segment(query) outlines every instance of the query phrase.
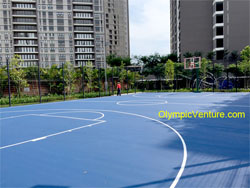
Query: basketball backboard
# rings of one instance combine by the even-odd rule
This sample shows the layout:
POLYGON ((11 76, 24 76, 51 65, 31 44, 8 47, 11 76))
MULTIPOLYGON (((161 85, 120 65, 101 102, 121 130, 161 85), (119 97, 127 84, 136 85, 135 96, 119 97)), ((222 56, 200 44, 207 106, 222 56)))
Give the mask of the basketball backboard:
POLYGON ((190 58, 184 58, 184 69, 188 69, 192 70, 193 69, 197 69, 201 68, 201 57, 192 57, 190 58))

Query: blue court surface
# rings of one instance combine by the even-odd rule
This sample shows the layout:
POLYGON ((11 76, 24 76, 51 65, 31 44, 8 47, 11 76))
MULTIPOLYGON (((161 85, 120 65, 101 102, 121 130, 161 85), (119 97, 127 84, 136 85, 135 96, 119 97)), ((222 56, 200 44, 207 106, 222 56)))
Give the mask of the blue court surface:
POLYGON ((56 188, 85 187, 203 187, 250 187, 249 139, 250 119, 250 93, 139 93, 126 95, 88 99, 15 107, 0 109, 1 144, 0 148, 1 156, 1 166, 0 187, 24 187, 41 188, 52 187, 56 188), (177 112, 210 112, 245 112, 245 118, 187 118, 181 119, 177 117, 169 119, 157 116, 160 111, 177 112))

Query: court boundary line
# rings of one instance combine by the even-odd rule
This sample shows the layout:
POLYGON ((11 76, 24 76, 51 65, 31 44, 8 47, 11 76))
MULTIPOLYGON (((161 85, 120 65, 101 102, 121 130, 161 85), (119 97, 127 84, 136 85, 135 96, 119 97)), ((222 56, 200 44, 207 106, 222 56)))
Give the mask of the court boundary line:
MULTIPOLYGON (((185 142, 183 138, 179 132, 169 125, 163 122, 153 118, 146 116, 138 114, 127 112, 112 110, 92 109, 41 109, 39 110, 32 110, 35 111, 39 111, 52 110, 56 111, 64 110, 69 112, 80 111, 84 112, 85 111, 106 112, 110 112, 134 116, 139 117, 153 121, 154 121, 167 127, 170 129, 178 136, 182 143, 183 149, 183 158, 180 169, 179 170, 176 177, 175 178, 170 187, 170 188, 174 188, 176 186, 180 179, 184 171, 186 165, 187 159, 187 147, 185 142)), ((46 139, 46 138, 62 134, 66 133, 71 132, 74 130, 76 130, 92 126, 94 126, 94 125, 106 122, 107 121, 97 120, 101 122, 99 122, 84 126, 68 130, 53 134, 46 136, 41 137, 19 143, 18 145, 30 142, 34 142, 46 139)), ((14 146, 13 144, 12 148, 14 146)), ((15 146, 17 145, 16 143, 15 146)))
MULTIPOLYGON (((162 92, 161 94, 157 94, 151 93, 154 94, 152 97, 145 97, 141 95, 137 94, 132 95, 133 97, 138 98, 144 98, 153 99, 157 98, 157 99, 172 98, 195 98, 196 96, 191 95, 193 96, 171 96, 172 94, 176 94, 179 92, 174 93, 176 92, 170 92, 166 93, 162 92)), ((214 95, 214 93, 210 93, 210 94, 200 96, 203 97, 207 97, 213 95, 214 95)))
POLYGON ((204 104, 189 103, 182 103, 168 102, 168 104, 181 105, 189 105, 196 106, 194 105, 201 106, 215 106, 222 107, 220 106, 225 107, 239 107, 246 108, 250 108, 250 106, 240 105, 232 105, 228 104, 230 105, 224 104, 208 104, 210 103, 204 104))

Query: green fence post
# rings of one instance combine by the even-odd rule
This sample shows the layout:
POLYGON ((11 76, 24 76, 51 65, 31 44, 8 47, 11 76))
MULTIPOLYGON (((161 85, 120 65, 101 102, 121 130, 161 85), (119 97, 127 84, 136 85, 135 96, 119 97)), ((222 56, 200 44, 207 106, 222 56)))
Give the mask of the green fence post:
POLYGON ((85 90, 84 85, 84 80, 85 82, 84 77, 84 68, 82 64, 82 87, 83 95, 83 99, 85 97, 85 93, 84 88, 85 90))
POLYGON ((9 101, 9 107, 11 107, 11 92, 10 79, 9 66, 9 61, 8 58, 6 64, 7 62, 7 67, 8 81, 8 87, 9 101))
POLYGON ((64 62, 62 65, 62 69, 63 83, 63 90, 64 98, 64 102, 66 100, 65 87, 65 83, 64 70, 64 62))

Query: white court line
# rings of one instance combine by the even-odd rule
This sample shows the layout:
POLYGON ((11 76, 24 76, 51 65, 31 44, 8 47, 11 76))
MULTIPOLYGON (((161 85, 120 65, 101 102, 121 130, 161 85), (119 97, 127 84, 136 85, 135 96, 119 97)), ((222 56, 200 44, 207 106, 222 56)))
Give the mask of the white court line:
POLYGON ((99 120, 93 119, 88 119, 75 117, 65 116, 58 116, 46 114, 31 114, 34 116, 45 117, 60 118, 67 119, 80 120, 93 121, 97 121, 99 120))
MULTIPOLYGON (((183 96, 169 95, 159 95, 159 98, 171 98, 169 99, 174 98, 194 98, 198 96, 194 93, 192 96, 183 96)), ((211 94, 203 95, 199 95, 199 97, 202 97, 200 98, 205 97, 206 97, 214 95, 213 93, 211 94)))
POLYGON ((197 96, 175 96, 177 95, 173 96, 172 94, 165 94, 161 95, 163 94, 159 95, 159 94, 149 97, 148 97, 141 95, 135 95, 137 94, 133 95, 133 97, 140 98, 145 98, 152 99, 159 98, 157 99, 162 98, 193 98, 197 96))
POLYGON ((147 100, 149 101, 143 100, 137 101, 133 100, 129 100, 127 101, 119 101, 116 103, 117 105, 128 106, 142 106, 157 105, 161 105, 169 103, 166 101, 151 101, 147 100), (135 104, 130 104, 133 103, 135 104), (129 104, 126 104, 127 103, 129 104))
POLYGON ((50 137, 51 137, 63 134, 72 132, 73 131, 89 127, 99 124, 106 122, 107 121, 101 121, 91 124, 75 128, 71 129, 56 133, 48 135, 42 137, 36 138, 21 142, 9 145, 8 145, 1 147, 0 146, 0 150, 16 146, 24 144, 31 142, 34 142, 46 139, 50 137))
POLYGON ((113 103, 118 101, 92 101, 82 100, 79 102, 89 102, 92 103, 90 102, 96 103, 100 103, 98 102, 105 103, 113 103))
POLYGON ((175 179, 172 183, 170 187, 170 188, 174 188, 177 184, 182 175, 186 165, 187 157, 187 149, 186 144, 182 136, 181 136, 179 132, 169 125, 160 121, 156 119, 155 119, 145 116, 133 113, 123 112, 119 111, 107 110, 97 110, 100 111, 113 112, 123 114, 131 115, 144 118, 147 119, 157 122, 169 128, 177 134, 177 135, 180 139, 182 143, 183 147, 183 159, 180 170, 179 171, 175 179))
MULTIPOLYGON (((45 116, 49 117, 49 115, 52 114, 67 113, 69 112, 67 111, 65 112, 58 112, 54 113, 38 114, 29 114, 14 116, 12 116, 1 118, 0 119, 1 120, 11 119, 16 118, 30 116, 45 116)), ((79 118, 75 117, 61 116, 50 116, 51 117, 64 118, 71 119, 82 120, 97 121, 103 118, 104 116, 104 114, 99 112, 93 112, 89 111, 91 113, 94 113, 101 114, 101 116, 97 118, 93 119, 79 118)), ((33 110, 28 110, 30 112, 34 111, 33 112, 35 111, 33 110)), ((40 111, 45 111, 43 110, 37 110, 40 111)), ((79 112, 79 111, 73 111, 75 112, 79 112)), ((21 112, 19 111, 14 111, 17 112, 21 112)), ((83 112, 89 112, 87 111, 85 111, 83 112)), ((83 111, 80 111, 80 113, 81 112, 83 111)), ((47 110, 49 110, 48 108, 47 110)), ((58 108, 57 110, 59 110, 58 108)), ((24 112, 23 110, 22 112, 24 112)))
POLYGON ((215 94, 211 93, 213 94, 210 94, 202 96, 203 97, 213 96, 215 94))
POLYGON ((0 119, 1 120, 12 119, 21 117, 30 116, 33 114, 26 114, 24 115, 12 116, 1 118, 0 119))
MULTIPOLYGON (((155 119, 145 116, 133 113, 125 112, 110 110, 91 109, 90 109, 67 109, 68 112, 81 111, 92 111, 96 112, 98 111, 105 112, 109 112, 118 113, 122 114, 135 116, 143 118, 157 122, 169 128, 170 129, 178 136, 182 143, 183 149, 183 158, 180 170, 178 172, 176 177, 172 183, 170 187, 170 188, 174 188, 177 184, 181 177, 185 168, 187 159, 187 149, 186 144, 179 132, 169 125, 156 119, 155 119)), ((10 147, 34 141, 35 140, 41 140, 49 137, 50 136, 55 136, 61 134, 62 134, 83 128, 89 127, 94 125, 106 122, 107 121, 101 121, 99 122, 85 126, 80 127, 73 129, 72 129, 58 133, 57 133, 43 137, 42 137, 35 139, 29 140, 24 142, 18 143, 14 145, 8 146, 10 147)), ((42 109, 40 110, 32 110, 35 111, 42 111, 55 110, 53 111, 59 110, 63 110, 61 109, 42 109)), ((24 111, 20 111, 18 112, 22 112, 24 111)), ((4 149, 2 148, 0 148, 0 149, 4 149)))
POLYGON ((160 98, 158 97, 159 95, 150 96, 150 97, 145 96, 136 94, 135 94, 133 95, 132 96, 132 97, 139 98, 144 98, 151 99, 160 98))
MULTIPOLYGON (((104 114, 100 112, 98 112, 86 111, 83 112, 95 113, 97 114, 101 114, 101 116, 97 118, 93 119, 83 119, 86 120, 99 120, 103 118, 104 116, 104 114)), ((50 115, 51 114, 56 114, 69 113, 68 111, 64 112, 59 112, 47 113, 45 113, 50 115)), ((84 111, 75 111, 74 111, 74 113, 82 112, 81 113, 84 111)))

